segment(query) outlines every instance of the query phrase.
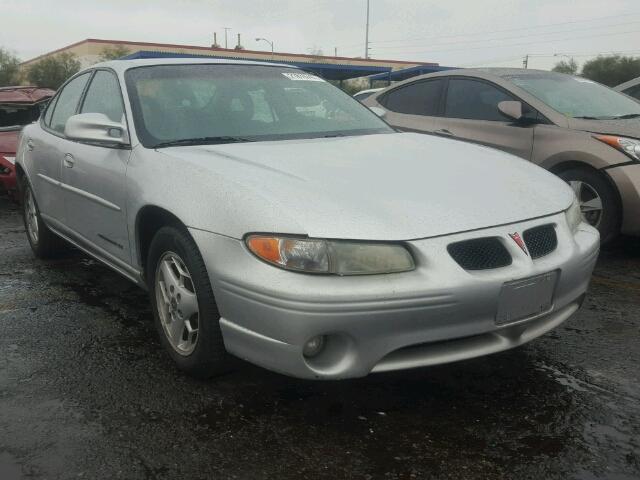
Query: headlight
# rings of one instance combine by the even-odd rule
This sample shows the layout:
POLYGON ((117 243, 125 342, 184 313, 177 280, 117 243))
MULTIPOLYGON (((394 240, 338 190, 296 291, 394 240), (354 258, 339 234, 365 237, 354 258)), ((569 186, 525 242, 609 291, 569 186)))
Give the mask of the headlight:
POLYGON ((625 137, 621 137, 609 135, 596 135, 594 138, 620 151, 636 161, 640 161, 640 140, 625 137))
POLYGON ((257 257, 276 266, 290 270, 311 273, 320 273, 340 275, 355 275, 393 273, 413 270, 415 266, 412 256, 406 248, 400 245, 349 241, 335 241, 289 237, 260 235, 251 235, 246 238, 246 245, 257 257))
POLYGON ((575 233, 580 225, 583 221, 583 218, 580 207, 580 203, 576 197, 573 202, 569 208, 565 213, 567 222, 572 232, 575 233))

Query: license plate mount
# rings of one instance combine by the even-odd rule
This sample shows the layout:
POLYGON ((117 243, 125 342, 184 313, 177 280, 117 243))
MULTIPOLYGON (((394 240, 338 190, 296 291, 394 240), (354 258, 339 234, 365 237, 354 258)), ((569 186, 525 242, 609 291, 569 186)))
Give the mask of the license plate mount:
POLYGON ((553 299, 558 276, 558 271, 552 271, 544 274, 508 282, 504 282, 500 295, 497 313, 495 319, 496 325, 505 325, 525 320, 545 313, 551 310, 553 306, 553 299))

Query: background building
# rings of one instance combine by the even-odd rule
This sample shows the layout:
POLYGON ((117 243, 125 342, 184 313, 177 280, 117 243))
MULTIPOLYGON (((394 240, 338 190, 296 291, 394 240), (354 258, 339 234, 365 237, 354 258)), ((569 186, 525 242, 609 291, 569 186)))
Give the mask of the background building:
POLYGON ((328 64, 358 67, 371 67, 361 69, 367 71, 366 75, 383 71, 395 70, 418 66, 437 66, 437 63, 414 62, 343 57, 275 52, 259 51, 240 49, 229 49, 199 46, 125 41, 119 40, 87 39, 31 59, 22 63, 21 67, 25 69, 42 59, 61 53, 66 52, 73 54, 77 57, 83 67, 99 62, 103 53, 107 50, 116 48, 126 50, 130 54, 135 54, 139 52, 148 52, 172 54, 207 56, 226 58, 294 63, 328 64))

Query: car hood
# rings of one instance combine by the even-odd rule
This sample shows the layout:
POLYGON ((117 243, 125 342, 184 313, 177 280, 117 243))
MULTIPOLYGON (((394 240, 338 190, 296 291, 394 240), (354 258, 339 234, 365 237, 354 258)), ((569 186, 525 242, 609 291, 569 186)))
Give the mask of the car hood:
POLYGON ((17 147, 18 140, 19 134, 19 129, 9 131, 0 131, 0 153, 15 154, 17 147))
POLYGON ((640 118, 612 120, 592 120, 569 118, 569 128, 595 133, 604 134, 616 135, 634 138, 640 138, 640 118))
MULTIPOLYGON (((254 212, 254 221, 248 217, 245 233, 264 226, 263 217, 283 218, 282 225, 299 225, 303 231, 281 231, 281 225, 274 225, 265 231, 306 234, 313 237, 379 240, 405 240, 423 238, 511 223, 556 213, 570 207, 574 194, 566 184, 548 172, 521 159, 486 147, 414 133, 396 133, 322 139, 313 139, 172 148, 159 150, 185 162, 182 174, 191 169, 199 177, 193 182, 208 182, 214 190, 216 182, 225 181, 225 191, 232 188, 243 193, 232 201, 248 203, 247 193, 261 198, 259 205, 263 212, 254 212)), ((239 211, 242 207, 236 204, 228 207, 239 211)))

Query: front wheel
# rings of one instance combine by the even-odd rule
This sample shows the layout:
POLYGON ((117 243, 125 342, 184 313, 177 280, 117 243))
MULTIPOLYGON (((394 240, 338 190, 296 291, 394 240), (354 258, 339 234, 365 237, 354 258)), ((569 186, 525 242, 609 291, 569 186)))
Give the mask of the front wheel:
POLYGON ((229 367, 229 358, 224 346, 219 325, 220 317, 204 262, 196 244, 187 232, 182 229, 174 227, 163 227, 155 235, 150 246, 147 264, 148 271, 147 275, 156 329, 163 345, 173 360, 180 369, 193 376, 201 378, 207 378, 227 371, 229 367))
POLYGON ((560 173, 559 176, 572 187, 580 204, 583 219, 588 223, 599 230, 602 244, 606 244, 615 238, 619 232, 621 216, 621 211, 615 190, 600 173, 584 168, 574 168, 560 173))

